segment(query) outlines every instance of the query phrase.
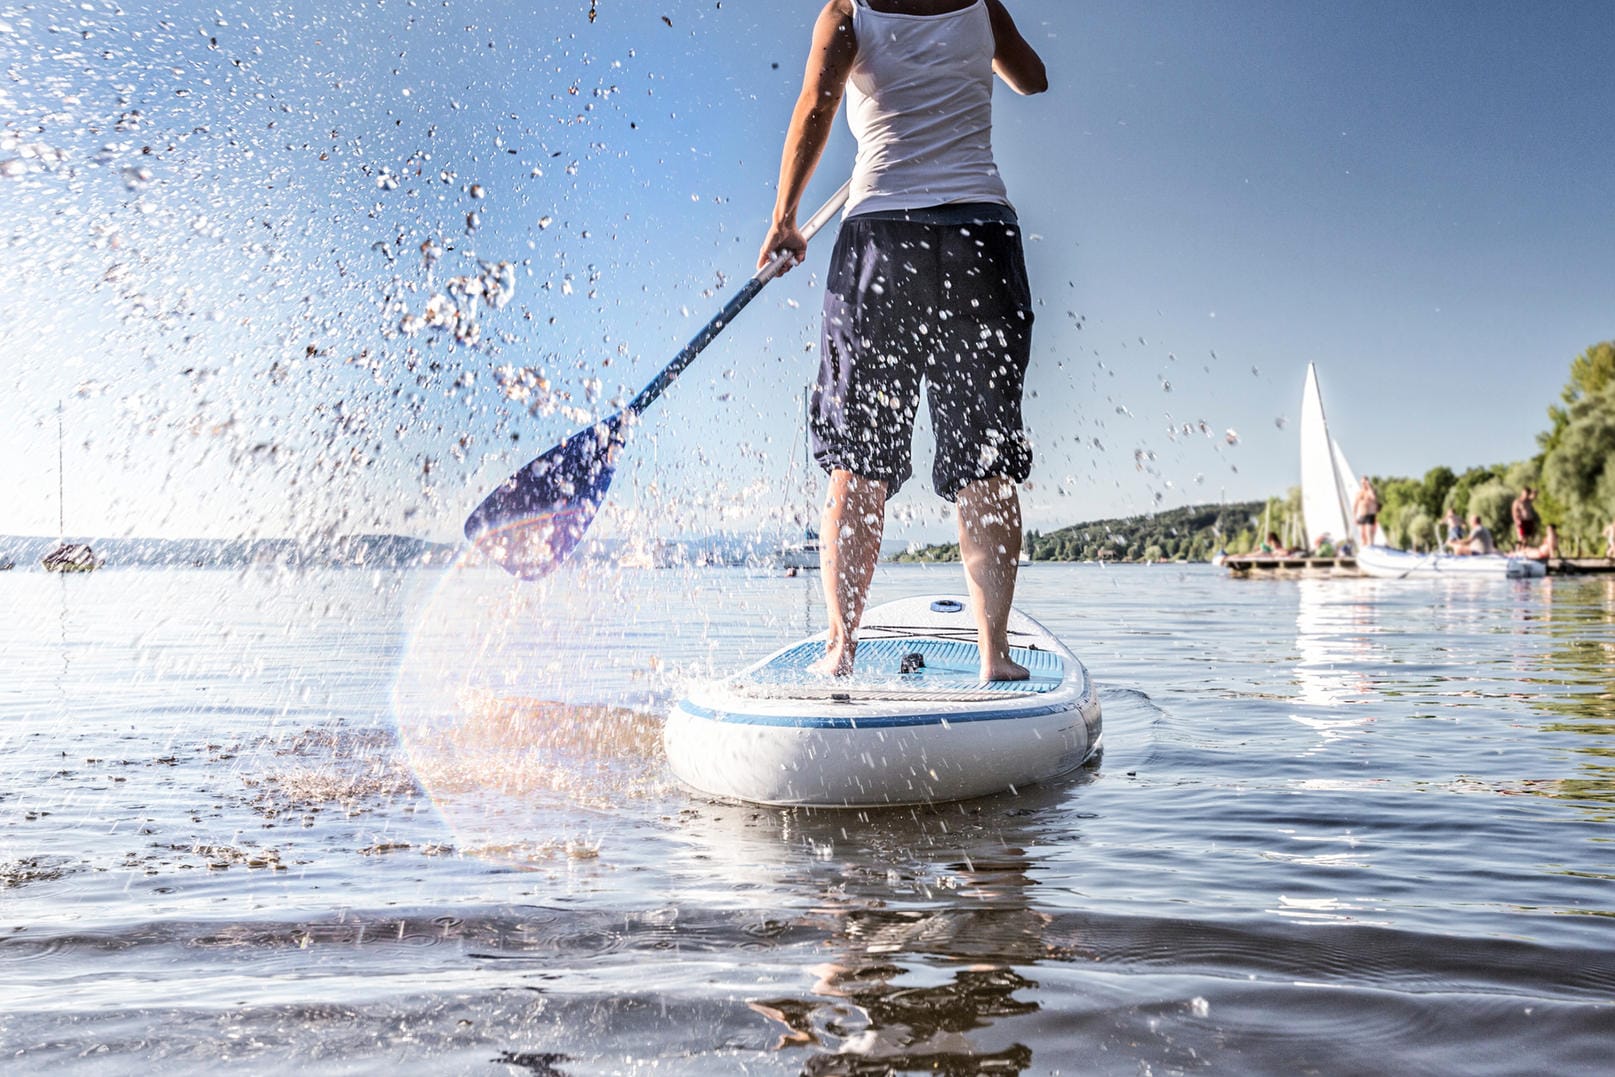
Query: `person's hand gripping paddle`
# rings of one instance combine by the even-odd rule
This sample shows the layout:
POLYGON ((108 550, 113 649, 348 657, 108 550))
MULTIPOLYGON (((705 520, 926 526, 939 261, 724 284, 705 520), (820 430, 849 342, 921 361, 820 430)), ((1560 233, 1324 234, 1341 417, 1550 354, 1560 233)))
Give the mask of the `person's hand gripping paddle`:
MULTIPOLYGON (((625 445, 627 425, 645 411, 773 278, 784 270, 792 254, 783 250, 757 272, 624 409, 576 433, 518 470, 491 492, 467 519, 464 532, 482 554, 523 579, 537 579, 557 567, 579 542, 603 502, 613 476, 617 453, 625 445)), ((802 235, 809 240, 843 207, 849 191, 845 184, 801 228, 802 235)))

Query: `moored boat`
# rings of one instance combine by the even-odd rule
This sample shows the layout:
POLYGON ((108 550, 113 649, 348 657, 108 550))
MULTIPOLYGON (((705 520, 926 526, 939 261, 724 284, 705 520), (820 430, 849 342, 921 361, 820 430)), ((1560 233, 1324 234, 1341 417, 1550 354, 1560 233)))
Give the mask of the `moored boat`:
POLYGON ((58 478, 59 544, 40 560, 46 571, 60 573, 76 573, 89 572, 99 568, 102 563, 88 543, 72 543, 61 537, 65 532, 65 438, 62 414, 63 406, 58 406, 58 478))
MULTIPOLYGON (((1357 481, 1341 449, 1328 430, 1314 366, 1310 364, 1303 393, 1301 434, 1303 501, 1309 539, 1316 544, 1323 538, 1351 538, 1350 500, 1357 481)), ((1384 544, 1382 535, 1376 526, 1376 542, 1354 550, 1355 569, 1363 575, 1387 579, 1463 578, 1468 579, 1517 579, 1543 577, 1548 567, 1541 561, 1501 554, 1463 555, 1442 552, 1422 553, 1400 550, 1384 544)))
POLYGON ((41 559, 41 564, 47 571, 62 573, 89 572, 101 567, 101 562, 88 544, 63 542, 41 559))
POLYGON ((1429 578, 1499 579, 1537 578, 1546 575, 1546 564, 1541 561, 1499 554, 1479 555, 1460 555, 1444 553, 1416 553, 1373 544, 1360 550, 1356 554, 1357 567, 1366 575, 1386 579, 1429 578))
POLYGON ((821 548, 817 534, 808 528, 802 541, 783 543, 778 554, 778 564, 784 568, 801 570, 805 569, 816 570, 820 568, 821 548))

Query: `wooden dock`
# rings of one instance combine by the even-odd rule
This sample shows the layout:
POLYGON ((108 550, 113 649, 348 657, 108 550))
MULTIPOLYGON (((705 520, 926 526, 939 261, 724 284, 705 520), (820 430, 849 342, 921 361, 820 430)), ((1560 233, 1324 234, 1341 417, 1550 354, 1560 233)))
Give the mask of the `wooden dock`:
MULTIPOLYGON (((1296 577, 1300 576, 1359 577, 1363 575, 1357 568, 1352 556, 1328 557, 1289 556, 1282 557, 1269 554, 1226 555, 1221 563, 1235 579, 1261 576, 1296 577)), ((1553 576, 1594 575, 1615 574, 1615 560, 1606 557, 1553 558, 1547 562, 1547 574, 1553 576)))
POLYGON ((1279 556, 1271 554, 1244 554, 1224 556, 1222 563, 1234 578, 1246 578, 1253 575, 1270 576, 1360 576, 1354 557, 1348 556, 1317 557, 1307 556, 1279 556))
POLYGON ((1615 558, 1591 557, 1578 557, 1576 558, 1556 558, 1548 561, 1547 570, 1549 575, 1592 575, 1615 574, 1615 558))

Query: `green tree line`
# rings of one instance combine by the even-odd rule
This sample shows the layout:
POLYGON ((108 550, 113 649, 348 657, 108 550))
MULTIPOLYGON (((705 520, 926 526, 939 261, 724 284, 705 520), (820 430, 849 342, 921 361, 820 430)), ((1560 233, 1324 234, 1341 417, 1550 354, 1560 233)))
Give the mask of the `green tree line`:
MULTIPOLYGON (((1045 533, 1030 531, 1026 534, 1024 554, 1034 561, 1136 561, 1207 560, 1221 550, 1233 551, 1237 541, 1252 542, 1253 529, 1260 524, 1265 503, 1253 501, 1218 505, 1191 506, 1153 514, 1093 521, 1045 533)), ((936 544, 898 556, 898 560, 933 561, 956 561, 960 555, 957 544, 936 544)))
POLYGON ((1567 554, 1603 552, 1603 531, 1615 518, 1615 341, 1594 344, 1574 360, 1559 403, 1548 408, 1549 428, 1537 436, 1539 452, 1527 460, 1471 468, 1459 474, 1444 466, 1434 467, 1421 478, 1374 477, 1381 504, 1380 523, 1392 545, 1407 549, 1433 549, 1443 541, 1440 520, 1450 509, 1466 519, 1477 514, 1506 548, 1512 532, 1511 506, 1521 490, 1528 486, 1538 491, 1536 507, 1541 519, 1558 527, 1561 547, 1567 554))
MULTIPOLYGON (((1537 436, 1539 452, 1528 460, 1470 468, 1459 474, 1443 464, 1418 477, 1372 476, 1381 503, 1379 521, 1391 545, 1406 549, 1437 549, 1446 538, 1440 522, 1450 509, 1466 519, 1477 514, 1506 547, 1512 532, 1511 505, 1527 485, 1539 491, 1536 508, 1543 521, 1558 526, 1562 550, 1568 555, 1603 552, 1603 531, 1615 518, 1615 341, 1593 345, 1574 360, 1559 403, 1548 408, 1549 428, 1537 436)), ((1078 524, 1047 533, 1028 532, 1024 553, 1033 560, 1098 561, 1206 560, 1218 552, 1237 554, 1258 551, 1268 533, 1275 533, 1283 546, 1294 548, 1305 545, 1299 487, 1262 501, 1186 507, 1159 513, 1078 524)), ((958 560, 957 544, 940 544, 901 555, 900 560, 958 560)))

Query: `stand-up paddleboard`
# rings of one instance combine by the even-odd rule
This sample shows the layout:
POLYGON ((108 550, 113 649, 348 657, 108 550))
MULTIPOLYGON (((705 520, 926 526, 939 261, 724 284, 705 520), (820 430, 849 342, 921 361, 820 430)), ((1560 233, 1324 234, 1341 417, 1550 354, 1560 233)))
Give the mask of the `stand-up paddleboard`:
POLYGON ((807 669, 825 654, 826 633, 789 645, 732 678, 698 687, 674 706, 664 729, 664 744, 674 775, 695 789, 717 797, 768 804, 850 807, 940 802, 997 793, 1059 776, 1085 763, 1101 746, 1101 713, 1096 691, 1083 664, 1043 626, 1015 610, 1008 624, 1012 658, 1032 672, 1029 681, 980 681, 975 624, 964 599, 924 597, 892 602, 867 611, 859 632, 854 671, 847 677, 829 677, 807 669))

